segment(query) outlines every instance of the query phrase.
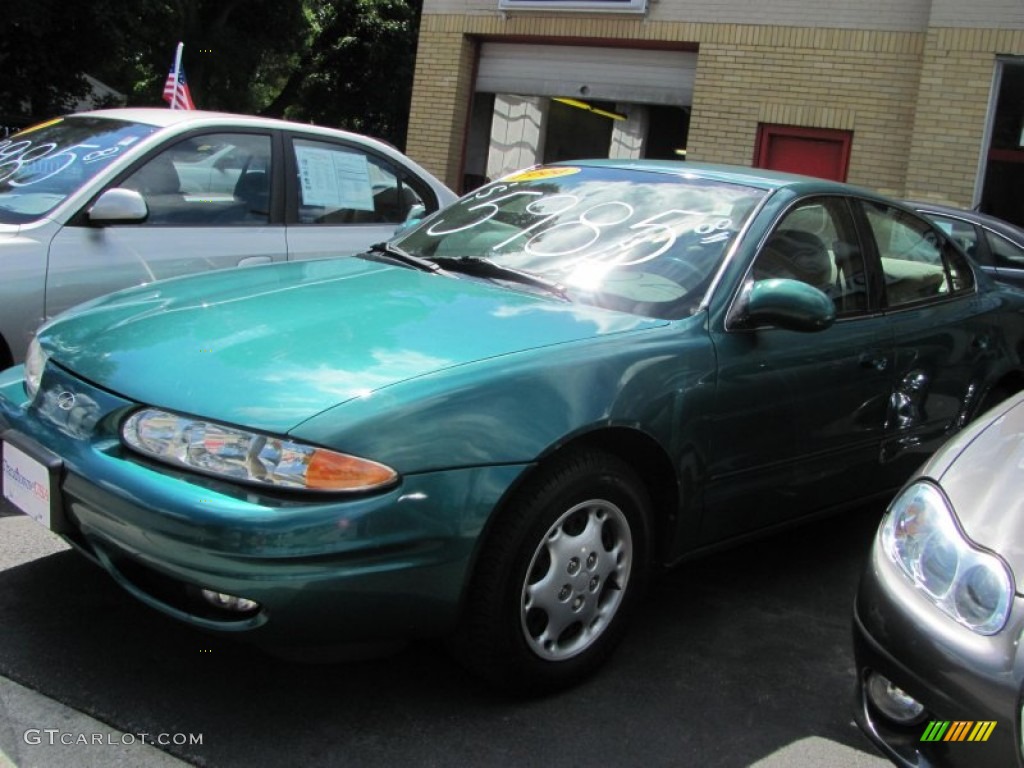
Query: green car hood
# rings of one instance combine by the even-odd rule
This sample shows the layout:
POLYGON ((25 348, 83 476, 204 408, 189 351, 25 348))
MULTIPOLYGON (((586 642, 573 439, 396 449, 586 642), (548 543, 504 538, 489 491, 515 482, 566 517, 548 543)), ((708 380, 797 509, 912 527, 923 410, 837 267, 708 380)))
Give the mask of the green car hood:
POLYGON ((323 410, 388 386, 452 367, 532 349, 665 324, 660 321, 573 304, 473 280, 430 274, 359 258, 346 258, 227 270, 140 286, 90 302, 62 315, 40 332, 40 341, 53 360, 83 378, 136 402, 282 434, 323 410))

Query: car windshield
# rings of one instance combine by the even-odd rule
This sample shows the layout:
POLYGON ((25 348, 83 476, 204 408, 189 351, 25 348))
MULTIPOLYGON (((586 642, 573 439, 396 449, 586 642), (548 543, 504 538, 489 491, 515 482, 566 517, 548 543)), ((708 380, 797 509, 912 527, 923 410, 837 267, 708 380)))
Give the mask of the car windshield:
POLYGON ((435 261, 443 268, 502 279, 499 270, 478 268, 482 261, 506 268, 510 281, 517 270, 558 286, 570 300, 645 316, 673 319, 692 313, 699 305, 728 248, 765 192, 754 188, 676 173, 568 165, 541 167, 515 174, 479 189, 392 243, 407 254, 435 261))
POLYGON ((96 117, 69 117, 58 119, 31 127, 0 141, 0 224, 17 224, 29 222, 48 213, 95 176, 112 161, 143 138, 157 130, 156 126, 96 117))

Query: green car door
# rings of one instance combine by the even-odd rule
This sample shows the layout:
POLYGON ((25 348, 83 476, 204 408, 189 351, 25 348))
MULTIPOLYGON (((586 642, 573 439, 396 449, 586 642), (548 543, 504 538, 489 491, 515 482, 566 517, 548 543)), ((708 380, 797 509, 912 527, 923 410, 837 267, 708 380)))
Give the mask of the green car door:
POLYGON ((879 491, 878 458, 886 428, 893 377, 893 340, 890 320, 873 308, 864 249, 860 244, 848 200, 842 196, 820 196, 793 204, 758 246, 755 257, 722 322, 712 324, 712 337, 718 353, 717 402, 709 439, 708 480, 700 544, 721 541, 879 491), (782 280, 811 285, 834 303, 836 322, 814 330, 800 328, 783 318, 774 323, 742 318, 742 306, 749 291, 782 280))
POLYGON ((882 457, 882 471, 896 483, 902 480, 972 417, 1009 393, 985 390, 981 382, 1004 376, 998 367, 1007 351, 999 348, 1004 325, 1022 322, 1018 312, 999 313, 998 298, 978 291, 976 281, 986 279, 982 274, 976 277, 967 259, 946 237, 923 220, 883 203, 864 201, 859 205, 884 282, 884 303, 895 341, 894 380, 882 457))

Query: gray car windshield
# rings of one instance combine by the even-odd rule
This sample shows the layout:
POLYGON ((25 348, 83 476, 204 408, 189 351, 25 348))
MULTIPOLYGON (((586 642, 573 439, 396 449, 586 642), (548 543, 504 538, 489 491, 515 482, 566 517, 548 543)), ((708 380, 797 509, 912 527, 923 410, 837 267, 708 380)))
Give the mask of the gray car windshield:
POLYGON ((92 117, 61 118, 31 127, 0 141, 0 224, 18 224, 30 222, 48 213, 100 172, 111 162, 158 128, 150 125, 92 117))
MULTIPOLYGON (((393 242, 406 253, 436 261, 443 267, 472 274, 471 261, 482 260, 536 277, 558 286, 569 300, 651 317, 674 319, 692 313, 699 304, 730 245, 765 192, 759 189, 676 173, 569 165, 534 168, 486 185, 393 242)), ((496 270, 490 270, 492 279, 502 279, 496 270)))

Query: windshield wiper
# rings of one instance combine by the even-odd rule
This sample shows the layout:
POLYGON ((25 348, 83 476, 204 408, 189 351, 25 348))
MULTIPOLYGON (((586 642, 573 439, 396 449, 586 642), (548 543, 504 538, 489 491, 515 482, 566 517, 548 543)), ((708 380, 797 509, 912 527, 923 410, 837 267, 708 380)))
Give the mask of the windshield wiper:
POLYGON ((369 252, 382 254, 402 264, 431 273, 439 272, 442 268, 436 263, 428 259, 411 254, 392 244, 386 242, 382 242, 370 246, 369 252))
POLYGON ((505 280, 540 288, 567 301, 571 301, 565 287, 556 281, 550 280, 535 274, 503 265, 486 258, 477 256, 448 256, 435 258, 436 263, 448 271, 505 280))

